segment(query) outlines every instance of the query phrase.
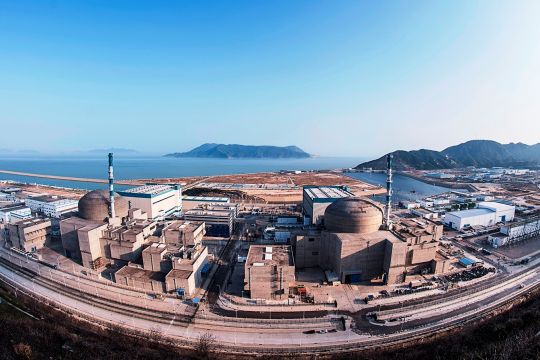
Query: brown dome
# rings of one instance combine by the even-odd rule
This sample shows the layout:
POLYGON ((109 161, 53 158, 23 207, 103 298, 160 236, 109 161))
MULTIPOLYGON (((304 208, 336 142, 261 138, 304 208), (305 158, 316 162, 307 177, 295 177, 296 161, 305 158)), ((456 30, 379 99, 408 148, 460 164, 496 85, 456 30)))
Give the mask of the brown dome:
POLYGON ((325 226, 328 231, 338 233, 369 233, 376 232, 382 224, 383 220, 383 210, 374 203, 364 198, 352 197, 340 199, 328 206, 325 212, 324 219, 325 226))
MULTIPOLYGON (((109 211, 110 205, 109 194, 107 190, 94 190, 84 195, 79 201, 78 205, 79 215, 83 218, 90 221, 104 222, 109 216, 109 211)), ((115 215, 118 217, 125 217, 128 213, 128 203, 126 199, 116 193, 114 194, 115 205, 115 215)))

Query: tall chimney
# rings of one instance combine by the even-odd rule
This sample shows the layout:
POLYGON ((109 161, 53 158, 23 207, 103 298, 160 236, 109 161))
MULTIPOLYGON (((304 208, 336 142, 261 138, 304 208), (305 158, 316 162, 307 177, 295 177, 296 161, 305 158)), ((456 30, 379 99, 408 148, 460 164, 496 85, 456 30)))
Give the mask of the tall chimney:
POLYGON ((109 153, 108 155, 109 163, 109 168, 108 172, 109 176, 109 189, 110 205, 110 209, 109 213, 111 218, 115 218, 114 196, 113 183, 114 179, 113 172, 113 153, 109 153))
POLYGON ((386 184, 387 184, 386 207, 386 214, 385 224, 387 229, 390 230, 391 228, 390 213, 391 215, 392 189, 392 163, 393 155, 388 153, 387 158, 387 179, 386 184))

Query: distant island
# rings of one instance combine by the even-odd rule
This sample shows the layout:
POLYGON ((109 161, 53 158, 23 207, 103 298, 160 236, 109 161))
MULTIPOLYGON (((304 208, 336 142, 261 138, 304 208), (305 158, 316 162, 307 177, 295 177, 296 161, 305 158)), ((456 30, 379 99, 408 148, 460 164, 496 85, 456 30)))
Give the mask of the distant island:
MULTIPOLYGON (((449 147, 441 151, 437 151, 425 149, 410 151, 397 150, 392 153, 394 157, 393 163, 396 170, 434 170, 443 169, 462 168, 470 166, 479 167, 536 167, 540 165, 540 143, 533 145, 529 145, 521 143, 502 144, 495 141, 487 140, 473 140, 461 144, 449 147)), ((386 155, 378 159, 363 163, 355 167, 358 169, 367 168, 371 168, 375 170, 382 170, 386 168, 386 155)))
POLYGON ((236 144, 224 144, 206 143, 187 152, 165 154, 166 157, 187 158, 211 158, 234 159, 243 159, 247 158, 264 159, 308 158, 312 156, 296 146, 284 146, 286 147, 270 146, 240 145, 236 144))
POLYGON ((133 149, 121 148, 106 148, 102 149, 94 149, 86 151, 89 153, 96 154, 103 154, 113 152, 111 153, 122 154, 138 154, 138 151, 133 149))

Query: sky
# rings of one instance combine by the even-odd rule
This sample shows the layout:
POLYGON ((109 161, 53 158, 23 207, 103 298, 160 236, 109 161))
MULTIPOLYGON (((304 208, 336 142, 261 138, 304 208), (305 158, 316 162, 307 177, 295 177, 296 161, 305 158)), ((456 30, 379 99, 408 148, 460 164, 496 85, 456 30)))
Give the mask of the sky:
POLYGON ((540 133, 540 1, 432 1, 317 1, 313 0, 277 1, 94 1, 0 0, 0 149, 31 149, 46 153, 66 153, 99 148, 128 148, 151 154, 184 151, 207 142, 259 145, 296 145, 313 154, 324 156, 379 156, 392 150, 427 148, 437 150, 472 139, 488 139, 504 142, 539 143, 540 133))

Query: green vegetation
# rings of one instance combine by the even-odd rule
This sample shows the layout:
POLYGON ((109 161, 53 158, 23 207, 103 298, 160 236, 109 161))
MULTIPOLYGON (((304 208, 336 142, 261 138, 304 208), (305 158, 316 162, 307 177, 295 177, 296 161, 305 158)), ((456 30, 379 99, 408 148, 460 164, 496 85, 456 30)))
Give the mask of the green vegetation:
MULTIPOLYGON (((406 151, 400 150, 393 152, 394 158, 394 168, 397 170, 408 170, 412 169, 427 170, 458 168, 470 166, 481 167, 490 167, 499 166, 503 167, 518 166, 532 166, 540 164, 540 144, 530 145, 519 143, 501 144, 497 142, 488 140, 473 140, 440 151, 436 151, 424 149, 411 151, 406 151)), ((386 168, 386 155, 381 158, 358 165, 357 168, 371 168, 381 170, 386 168)))
POLYGON ((231 144, 230 145, 220 144, 208 143, 202 145, 187 152, 167 154, 166 157, 176 157, 183 158, 187 157, 204 158, 280 158, 309 158, 310 154, 295 146, 278 147, 276 146, 255 146, 231 144))

